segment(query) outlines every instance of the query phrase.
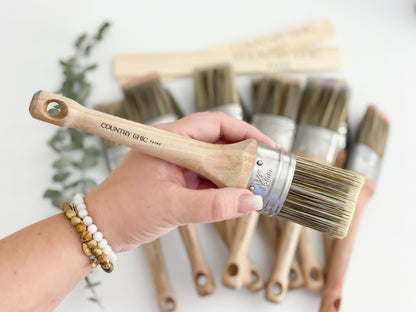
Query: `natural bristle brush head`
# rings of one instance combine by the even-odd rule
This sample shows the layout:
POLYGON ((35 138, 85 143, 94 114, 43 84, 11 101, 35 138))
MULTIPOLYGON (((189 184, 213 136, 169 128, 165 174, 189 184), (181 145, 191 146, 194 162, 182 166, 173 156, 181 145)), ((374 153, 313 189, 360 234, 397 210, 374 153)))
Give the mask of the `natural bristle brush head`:
POLYGON ((254 110, 254 114, 259 113, 274 115, 277 115, 288 118, 292 120, 296 120, 299 108, 299 101, 301 93, 300 80, 286 76, 267 76, 253 81, 254 110))
POLYGON ((227 63, 222 63, 209 66, 199 67, 195 69, 193 74, 195 90, 195 99, 197 111, 221 111, 229 115, 238 119, 243 119, 245 113, 241 104, 235 83, 235 77, 233 69, 231 65, 227 63))
POLYGON ((322 164, 311 161, 299 156, 296 159, 296 167, 291 186, 286 200, 279 214, 281 216, 300 224, 317 230, 342 239, 346 235, 353 216, 358 195, 365 180, 361 176, 353 172, 322 164))
POLYGON ((299 116, 299 124, 303 124, 316 126, 328 129, 334 131, 338 131, 341 125, 347 120, 348 108, 349 90, 345 82, 341 80, 318 78, 310 78, 307 83, 303 96, 299 116))
POLYGON ((367 110, 365 115, 358 129, 357 134, 354 141, 355 144, 363 144, 367 146, 373 150, 382 158, 384 154, 389 128, 389 120, 387 116, 379 109, 374 105, 370 105, 367 110))
POLYGON ((379 109, 375 105, 370 105, 367 110, 365 115, 359 126, 357 133, 355 137, 354 144, 349 156, 347 166, 348 169, 358 172, 373 182, 377 182, 378 177, 385 148, 390 124, 388 117, 379 109))
POLYGON ((172 101, 173 98, 163 86, 159 76, 154 74, 128 82, 123 88, 126 101, 126 105, 124 107, 126 111, 126 115, 132 120, 152 125, 162 122, 166 122, 175 120, 179 117, 176 114, 177 108, 175 108, 176 103, 172 101), (161 119, 164 115, 166 118, 161 119))
POLYGON ((252 84, 253 90, 254 105, 253 110, 252 125, 274 140, 279 146, 287 150, 291 150, 296 132, 296 120, 299 108, 301 91, 300 85, 300 81, 294 78, 287 76, 267 76, 262 78, 254 80, 252 84))
POLYGON ((345 237, 353 216, 357 198, 364 181, 363 177, 356 173, 312 161, 305 158, 263 145, 258 144, 255 164, 247 187, 254 193, 263 197, 264 207, 260 212, 266 215, 273 216, 277 214, 292 221, 339 238, 345 237))

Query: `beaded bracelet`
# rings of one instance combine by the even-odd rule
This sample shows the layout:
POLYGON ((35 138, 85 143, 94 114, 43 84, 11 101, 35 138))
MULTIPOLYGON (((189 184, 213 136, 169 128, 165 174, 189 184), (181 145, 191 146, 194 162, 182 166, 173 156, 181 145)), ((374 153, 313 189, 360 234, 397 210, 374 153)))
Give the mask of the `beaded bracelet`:
POLYGON ((99 264, 105 272, 109 273, 113 271, 113 264, 116 260, 117 256, 112 249, 108 242, 103 238, 103 234, 97 230, 97 226, 93 222, 92 218, 88 214, 86 206, 83 199, 83 194, 76 194, 73 203, 64 202, 61 206, 62 211, 70 221, 80 235, 82 243, 83 252, 90 258, 92 268, 95 268, 99 264))

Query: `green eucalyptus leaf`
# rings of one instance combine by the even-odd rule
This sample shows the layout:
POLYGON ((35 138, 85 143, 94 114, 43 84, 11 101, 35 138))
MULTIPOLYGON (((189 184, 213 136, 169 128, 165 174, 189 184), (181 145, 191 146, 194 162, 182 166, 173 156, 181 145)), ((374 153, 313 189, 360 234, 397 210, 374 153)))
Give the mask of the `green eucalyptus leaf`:
POLYGON ((56 182, 61 182, 65 180, 70 176, 70 172, 64 171, 63 172, 59 172, 54 175, 53 177, 53 181, 56 182))
POLYGON ((52 189, 48 189, 44 192, 43 197, 44 198, 53 198, 58 196, 62 196, 62 195, 61 191, 52 189))
POLYGON ((60 208, 62 203, 66 201, 63 195, 56 195, 58 196, 50 197, 51 201, 51 202, 56 208, 60 208))
POLYGON ((91 288, 101 285, 101 282, 88 282, 86 286, 84 287, 87 288, 91 288))
POLYGON ((73 161, 71 159, 64 157, 57 159, 53 164, 52 166, 57 169, 62 169, 69 166, 73 164, 73 161))
POLYGON ((82 167, 86 168, 89 167, 93 167, 97 165, 98 161, 98 157, 97 155, 85 153, 82 158, 80 164, 81 162, 82 167))
POLYGON ((102 39, 105 32, 109 27, 111 24, 108 22, 104 22, 102 26, 99 29, 97 33, 94 38, 97 41, 103 40, 102 39))
POLYGON ((83 188, 85 191, 85 193, 87 193, 93 189, 93 188, 97 186, 97 183, 93 180, 89 178, 84 178, 83 180, 82 178, 83 188))
POLYGON ((67 190, 75 187, 79 185, 82 181, 83 180, 78 180, 74 181, 68 184, 64 185, 64 190, 67 190))
POLYGON ((92 48, 92 45, 90 44, 86 46, 84 50, 84 52, 85 56, 89 56, 92 48))
POLYGON ((85 34, 80 35, 75 42, 75 46, 78 50, 82 47, 81 46, 87 37, 87 34, 83 33, 85 34))
POLYGON ((73 148, 71 149, 82 148, 83 146, 83 133, 80 131, 79 130, 70 128, 69 130, 68 128, 69 134, 70 132, 71 141, 73 148))
POLYGON ((84 85, 79 93, 77 97, 77 100, 79 103, 84 105, 86 100, 90 93, 91 87, 91 85, 89 84, 84 84, 84 85))

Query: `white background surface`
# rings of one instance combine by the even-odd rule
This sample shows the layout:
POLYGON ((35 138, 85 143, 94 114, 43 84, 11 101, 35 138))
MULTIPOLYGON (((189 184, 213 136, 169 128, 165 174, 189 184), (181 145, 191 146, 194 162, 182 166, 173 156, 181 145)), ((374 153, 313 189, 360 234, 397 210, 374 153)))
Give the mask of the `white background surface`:
MULTIPOLYGON (((51 164, 55 156, 45 143, 57 128, 34 120, 29 116, 28 107, 33 92, 39 89, 56 91, 62 78, 57 60, 68 56, 75 36, 85 31, 92 33, 105 18, 113 24, 104 42, 94 53, 93 59, 98 60, 101 66, 90 77, 95 87, 88 105, 120 99, 121 93, 112 74, 112 58, 116 53, 170 51, 197 49, 275 31, 322 18, 330 18, 336 26, 337 36, 334 44, 342 50, 344 63, 341 71, 330 75, 345 78, 353 88, 350 111, 353 127, 357 124, 369 102, 377 103, 391 118, 392 126, 383 168, 377 191, 366 210, 345 282, 342 311, 415 311, 415 237, 413 227, 416 214, 413 194, 415 183, 410 176, 415 174, 415 162, 411 159, 415 152, 414 136, 416 51, 416 17, 414 1, 261 1, 116 1, 2 1, 0 8, 0 82, 1 88, 0 139, 0 185, 1 203, 0 238, 56 212, 41 195, 51 184, 51 164)), ((211 226, 203 225, 198 227, 208 262, 216 278, 217 292, 208 298, 198 298, 194 289, 184 249, 177 230, 162 239, 173 285, 182 311, 317 311, 320 299, 319 294, 310 294, 302 289, 289 293, 285 302, 279 305, 266 302, 262 292, 253 295, 246 290, 232 291, 221 286, 220 277, 227 254, 211 226)), ((98 291, 107 311, 157 311, 156 298, 143 250, 139 249, 122 255, 113 274, 106 275, 97 269, 92 278, 103 282, 98 291)), ((97 307, 86 300, 88 295, 83 282, 58 307, 57 311, 100 311, 97 307)), ((168 85, 187 114, 192 111, 193 91, 191 81, 184 79, 168 85)), ((272 255, 261 241, 262 235, 257 235, 250 252, 267 278, 272 264, 272 255)), ((238 77, 238 86, 246 103, 250 103, 247 77, 238 77)), ((96 173, 99 180, 105 176, 105 168, 96 173)))

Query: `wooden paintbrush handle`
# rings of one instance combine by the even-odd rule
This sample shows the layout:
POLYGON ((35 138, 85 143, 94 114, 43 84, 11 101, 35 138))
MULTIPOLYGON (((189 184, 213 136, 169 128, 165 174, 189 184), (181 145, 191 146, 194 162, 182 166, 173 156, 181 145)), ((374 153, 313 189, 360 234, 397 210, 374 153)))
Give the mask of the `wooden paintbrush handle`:
POLYGON ((243 286, 244 278, 245 266, 248 265, 247 261, 249 245, 253 234, 254 233, 259 216, 258 212, 253 212, 245 216, 238 218, 237 222, 236 231, 231 245, 230 254, 224 269, 222 281, 224 286, 235 289, 239 289, 243 286))
POLYGON ((283 301, 286 295, 289 285, 289 276, 292 262, 295 256, 297 246, 302 226, 289 221, 284 221, 283 227, 279 239, 276 250, 276 256, 273 269, 266 286, 266 291, 265 296, 268 301, 279 303, 283 301))
POLYGON ((192 273, 194 281, 197 291, 200 296, 204 296, 212 294, 215 290, 215 285, 211 271, 205 260, 205 259, 198 236, 197 230, 195 224, 190 224, 182 226, 178 228, 180 232, 182 239, 186 249, 189 260, 191 265, 192 273))
POLYGON ((314 248, 314 246, 310 229, 303 227, 299 239, 299 254, 301 261, 302 270, 306 288, 310 292, 317 292, 321 290, 324 284, 323 273, 322 268, 318 261, 314 248))
MULTIPOLYGON (((262 227, 269 242, 275 254, 278 247, 278 239, 281 235, 281 227, 278 218, 274 217, 269 217, 261 214, 260 219, 262 227)), ((292 261, 289 276, 289 289, 295 289, 300 288, 304 286, 304 281, 300 265, 295 256, 292 261)))
POLYGON ((151 269, 157 293, 158 303, 161 312, 166 312, 179 311, 178 303, 170 282, 161 247, 160 240, 156 239, 155 241, 142 245, 144 246, 146 256, 151 269))
MULTIPOLYGON (((257 292, 264 288, 265 281, 259 269, 251 259, 247 256, 247 261, 248 265, 246 267, 244 281, 243 285, 248 288, 249 291, 253 292, 257 292)), ((236 219, 230 219, 232 220, 227 220, 219 222, 214 223, 217 231, 221 237, 228 250, 230 250, 234 234, 233 227, 234 227, 233 223, 235 223, 236 219)))
POLYGON ((144 153, 170 162, 198 173, 207 178, 220 187, 224 186, 245 188, 251 175, 255 160, 257 148, 257 142, 252 139, 233 144, 211 144, 195 140, 155 128, 90 109, 86 108, 72 100, 63 96, 39 90, 33 97, 30 106, 30 112, 33 117, 62 127, 76 128, 114 142, 134 148, 144 153), (52 103, 58 103, 61 110, 59 114, 55 116, 50 115, 47 108, 52 103))
POLYGON ((324 253, 325 259, 325 267, 324 272, 326 276, 327 272, 329 266, 331 255, 333 250, 333 246, 335 241, 335 238, 326 234, 323 234, 322 238, 323 238, 324 253))
POLYGON ((338 311, 341 302, 343 282, 347 269, 355 239, 357 234, 361 218, 368 200, 374 193, 375 185, 367 179, 358 198, 357 204, 354 216, 347 235, 345 238, 335 240, 329 266, 327 270, 327 278, 324 290, 323 289, 320 312, 334 312, 338 311))

